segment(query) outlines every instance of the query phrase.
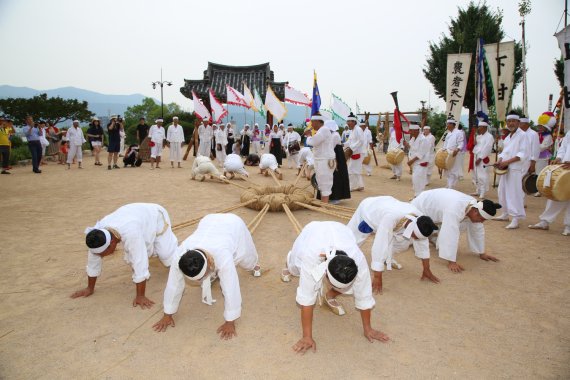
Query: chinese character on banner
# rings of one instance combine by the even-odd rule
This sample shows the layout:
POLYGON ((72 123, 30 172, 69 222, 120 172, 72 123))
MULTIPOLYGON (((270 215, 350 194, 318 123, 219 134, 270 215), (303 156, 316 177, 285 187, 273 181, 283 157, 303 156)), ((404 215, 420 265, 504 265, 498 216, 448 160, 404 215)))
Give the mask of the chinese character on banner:
POLYGON ((446 96, 446 112, 449 118, 454 118, 455 120, 459 120, 461 115, 468 78, 472 55, 469 52, 464 54, 448 54, 447 67, 446 96))
POLYGON ((509 110, 511 97, 514 84, 514 70, 515 66, 514 45, 514 41, 509 42, 485 44, 484 48, 489 67, 489 72, 493 85, 493 89, 495 101, 495 107, 498 121, 506 121, 506 114, 509 110))

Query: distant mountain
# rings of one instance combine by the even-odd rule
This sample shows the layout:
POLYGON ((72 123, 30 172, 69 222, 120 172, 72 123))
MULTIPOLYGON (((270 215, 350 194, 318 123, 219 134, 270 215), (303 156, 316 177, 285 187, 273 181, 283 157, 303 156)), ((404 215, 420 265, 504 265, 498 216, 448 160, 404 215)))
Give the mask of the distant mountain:
POLYGON ((89 110, 100 116, 107 116, 111 114, 123 114, 128 107, 140 104, 145 97, 143 94, 121 95, 108 95, 73 87, 65 87, 48 90, 38 90, 26 87, 17 87, 5 85, 0 85, 0 98, 6 98, 11 97, 30 98, 41 93, 45 93, 50 97, 54 97, 58 96, 67 99, 77 99, 83 101, 87 101, 89 105, 89 110))

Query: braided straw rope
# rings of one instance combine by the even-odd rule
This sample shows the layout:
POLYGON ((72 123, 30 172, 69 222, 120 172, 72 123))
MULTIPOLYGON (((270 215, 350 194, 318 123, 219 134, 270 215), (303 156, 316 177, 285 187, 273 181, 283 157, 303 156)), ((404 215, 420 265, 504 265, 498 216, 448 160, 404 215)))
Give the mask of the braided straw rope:
POLYGON ((249 187, 238 184, 239 183, 232 182, 226 179, 223 179, 222 182, 229 184, 242 189, 247 190, 249 187))
POLYGON ((300 170, 294 183, 293 184, 295 187, 302 176, 305 170, 307 163, 305 162, 300 170))
POLYGON ((281 184, 281 183, 275 175, 274 171, 269 169, 267 169, 269 173, 275 182, 276 182, 277 186, 280 186, 281 184))
POLYGON ((344 212, 349 213, 354 213, 356 209, 349 207, 344 206, 329 204, 331 203, 324 203, 321 201, 316 199, 311 202, 312 205, 319 206, 327 208, 334 209, 344 212))
POLYGON ((283 206, 283 210, 284 210, 293 226, 297 233, 298 234, 300 234, 302 227, 301 225, 295 217, 287 205, 287 204, 284 203, 282 206, 283 206))
POLYGON ((244 202, 253 201, 246 207, 256 210, 262 210, 267 203, 269 206, 269 211, 276 212, 283 210, 282 204, 287 204, 291 210, 298 210, 302 208, 294 203, 296 202, 309 203, 312 199, 312 194, 290 184, 286 185, 274 186, 261 186, 257 188, 250 188, 241 193, 240 202, 244 202))
POLYGON ((311 205, 300 202, 295 202, 297 205, 308 209, 337 217, 342 219, 349 220, 353 217, 352 216, 329 210, 320 207, 312 206, 311 205))
MULTIPOLYGON (((188 221, 177 224, 172 226, 172 230, 174 231, 180 229, 193 225, 199 222, 205 215, 200 217, 192 219, 188 221)), ((224 213, 232 211, 241 207, 246 207, 256 201, 252 199, 253 200, 246 201, 227 208, 216 212, 214 213, 224 213)))

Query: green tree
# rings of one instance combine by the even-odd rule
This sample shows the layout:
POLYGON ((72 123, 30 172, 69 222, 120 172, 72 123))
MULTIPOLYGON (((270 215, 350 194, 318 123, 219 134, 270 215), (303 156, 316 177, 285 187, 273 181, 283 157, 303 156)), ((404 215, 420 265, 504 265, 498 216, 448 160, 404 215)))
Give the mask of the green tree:
POLYGON ((88 121, 94 114, 88 110, 88 103, 85 101, 80 101, 76 99, 64 99, 60 97, 54 97, 48 98, 46 93, 29 98, 10 98, 0 99, 0 109, 4 113, 14 118, 16 123, 23 123, 27 115, 30 115, 37 119, 43 119, 54 122, 56 124, 63 121, 77 119, 81 121, 88 121))
POLYGON ((564 61, 562 57, 558 58, 560 59, 555 60, 554 65, 554 72, 557 79, 561 88, 565 87, 564 86, 564 61))
POLYGON ((436 144, 446 130, 446 124, 447 116, 445 112, 437 110, 436 111, 430 110, 427 115, 427 124, 430 128, 431 133, 436 137, 436 144))
MULTIPOLYGON (((501 10, 492 11, 486 3, 478 3, 470 2, 466 9, 458 8, 458 14, 456 18, 451 20, 449 27, 449 36, 444 34, 438 43, 430 42, 430 52, 423 70, 424 75, 433 86, 436 94, 445 100, 446 92, 446 77, 447 55, 460 52, 476 52, 478 38, 483 38, 486 43, 495 43, 501 41, 505 36, 502 26, 503 16, 501 10)), ((474 120, 475 99, 474 93, 475 63, 474 57, 471 62, 470 71, 464 102, 464 107, 469 109, 469 119, 472 124, 474 120)), ((522 49, 520 43, 515 43, 515 58, 514 89, 522 81, 522 49)))

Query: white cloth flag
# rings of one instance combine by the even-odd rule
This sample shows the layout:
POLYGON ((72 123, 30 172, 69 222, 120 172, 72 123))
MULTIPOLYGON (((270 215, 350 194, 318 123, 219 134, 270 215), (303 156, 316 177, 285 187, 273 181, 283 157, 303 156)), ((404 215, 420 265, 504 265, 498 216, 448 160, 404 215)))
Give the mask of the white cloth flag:
POLYGON ((561 50, 564 61, 564 96, 563 100, 564 112, 564 119, 566 124, 570 119, 570 94, 569 96, 570 79, 570 26, 568 26, 555 35, 558 40, 559 46, 561 50))
POLYGON ((205 117, 211 118, 209 117, 211 117, 210 113, 206 107, 198 97, 194 91, 192 91, 192 95, 195 115, 201 119, 205 117))
POLYGON ((329 110, 324 109, 320 109, 320 111, 319 111, 321 115, 326 120, 332 120, 333 118, 333 113, 329 110))
POLYGON ((254 89, 254 94, 255 92, 254 99, 254 105, 252 108, 256 110, 262 117, 265 117, 266 116, 264 108, 263 101, 260 95, 257 90, 258 89, 254 89))
POLYGON ((213 89, 210 88, 209 90, 210 104, 214 118, 214 123, 218 123, 226 116, 228 112, 223 106, 216 98, 213 89))
POLYGON ((270 86, 268 86, 266 95, 265 104, 265 109, 271 113, 275 117, 277 121, 282 121, 287 113, 287 109, 274 93, 270 86))
POLYGON ((514 41, 484 45, 485 52, 493 85, 493 90, 495 102, 495 108, 497 115, 497 119, 501 122, 506 121, 506 114, 510 106, 510 102, 513 91, 514 83, 515 56, 514 54, 514 41))
POLYGON ((448 118, 453 118, 457 121, 460 120, 462 108, 463 108, 464 98, 468 80, 472 55, 471 53, 464 53, 462 54, 448 54, 447 62, 446 99, 446 113, 448 118))
POLYGON ((348 116, 352 111, 350 107, 345 103, 343 102, 341 98, 340 98, 334 94, 332 94, 331 101, 331 110, 334 116, 335 117, 342 120, 344 122, 348 116))
POLYGON ((288 85, 285 85, 285 101, 291 103, 299 105, 309 106, 310 108, 311 104, 311 101, 306 94, 303 93, 293 88, 288 85))
POLYGON ((251 108, 255 111, 259 111, 258 110, 255 106, 254 99, 254 97, 251 91, 244 82, 243 87, 244 85, 244 99, 245 101, 248 105, 251 108))
POLYGON ((227 94, 227 104, 228 104, 250 108, 249 104, 246 101, 243 94, 242 94, 238 91, 227 84, 226 86, 227 94))

